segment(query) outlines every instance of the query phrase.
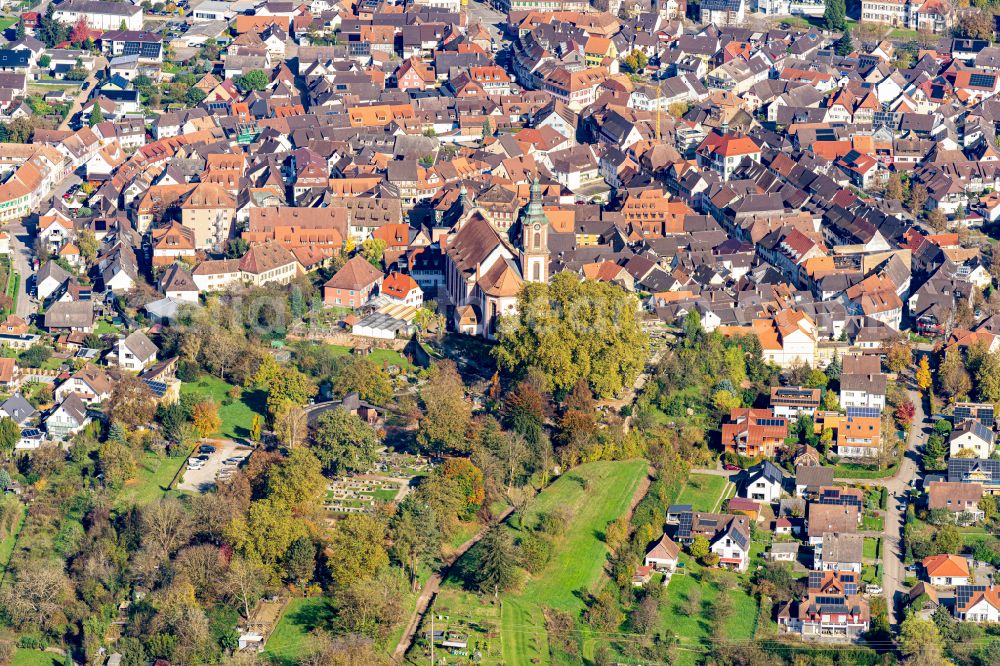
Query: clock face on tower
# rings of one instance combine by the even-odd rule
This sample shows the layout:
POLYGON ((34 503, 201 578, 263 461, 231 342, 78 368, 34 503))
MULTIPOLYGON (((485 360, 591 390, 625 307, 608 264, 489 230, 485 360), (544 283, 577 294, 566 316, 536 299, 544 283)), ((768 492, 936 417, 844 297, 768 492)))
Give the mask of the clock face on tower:
POLYGON ((534 230, 537 231, 541 230, 540 229, 540 224, 535 224, 534 226, 534 230))

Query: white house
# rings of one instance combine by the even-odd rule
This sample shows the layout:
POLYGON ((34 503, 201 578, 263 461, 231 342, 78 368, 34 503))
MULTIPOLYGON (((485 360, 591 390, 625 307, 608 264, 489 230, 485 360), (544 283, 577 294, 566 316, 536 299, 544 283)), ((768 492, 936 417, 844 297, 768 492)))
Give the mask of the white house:
POLYGON ((936 587, 952 587, 970 584, 970 573, 968 561, 965 557, 951 554, 941 554, 924 558, 922 562, 926 580, 936 587))
POLYGON ((748 470, 749 476, 740 492, 740 497, 769 503, 776 502, 781 497, 784 476, 779 468, 770 461, 766 460, 748 470))
POLYGON ((949 446, 950 456, 954 457, 963 451, 972 451, 975 455, 963 457, 971 457, 984 459, 990 457, 994 448, 994 433, 978 421, 967 420, 957 426, 952 432, 949 438, 949 446))
POLYGON ((52 439, 64 439, 74 434, 84 427, 89 420, 87 413, 87 407, 77 394, 69 394, 45 419, 45 427, 52 439))
POLYGON ((138 372, 156 362, 157 346, 141 331, 135 331, 128 336, 119 340, 116 347, 119 366, 127 370, 138 372))
POLYGON ((741 521, 733 520, 727 529, 719 534, 710 546, 711 551, 719 556, 719 564, 741 571, 746 571, 749 563, 749 552, 750 544, 749 533, 741 521))
POLYGON ((981 623, 1000 623, 1000 585, 984 586, 959 585, 955 590, 956 596, 955 615, 958 620, 981 623))
POLYGON ((680 546, 665 534, 647 553, 644 559, 644 566, 652 566, 656 571, 672 572, 677 564, 680 550, 680 546))
POLYGON ((61 402, 70 394, 75 393, 87 404, 97 404, 110 397, 113 384, 107 373, 92 364, 87 364, 55 389, 54 394, 56 400, 61 402))

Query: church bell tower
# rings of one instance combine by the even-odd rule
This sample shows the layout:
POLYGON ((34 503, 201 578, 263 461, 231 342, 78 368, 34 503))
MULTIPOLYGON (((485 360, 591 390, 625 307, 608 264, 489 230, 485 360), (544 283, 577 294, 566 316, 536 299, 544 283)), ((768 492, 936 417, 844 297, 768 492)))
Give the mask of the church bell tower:
POLYGON ((549 228, 548 219, 542 206, 540 181, 536 177, 532 183, 530 190, 530 199, 522 219, 522 227, 520 257, 522 276, 525 281, 548 283, 549 255, 547 238, 549 228))

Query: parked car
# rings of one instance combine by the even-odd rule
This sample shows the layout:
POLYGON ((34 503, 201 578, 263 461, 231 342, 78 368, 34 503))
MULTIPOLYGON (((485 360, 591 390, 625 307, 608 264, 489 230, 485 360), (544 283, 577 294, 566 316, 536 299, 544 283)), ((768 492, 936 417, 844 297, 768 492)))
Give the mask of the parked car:
POLYGON ((729 471, 741 471, 742 468, 740 466, 730 463, 723 466, 724 470, 729 471))
POLYGON ((205 454, 210 454, 216 452, 216 447, 211 445, 200 445, 199 448, 199 452, 205 454))

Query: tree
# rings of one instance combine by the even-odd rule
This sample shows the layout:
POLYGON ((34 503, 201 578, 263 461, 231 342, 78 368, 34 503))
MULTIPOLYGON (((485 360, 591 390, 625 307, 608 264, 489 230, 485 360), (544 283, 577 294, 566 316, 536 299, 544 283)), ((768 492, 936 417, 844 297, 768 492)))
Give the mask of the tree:
POLYGON ((962 36, 974 39, 983 39, 992 41, 994 34, 994 17, 992 12, 981 9, 971 9, 963 11, 959 18, 958 27, 962 36))
POLYGON ((281 560, 293 542, 303 536, 307 536, 307 531, 301 520, 296 518, 287 504, 269 499, 261 499, 252 502, 245 516, 241 516, 233 520, 225 531, 226 541, 231 544, 237 552, 251 560, 271 567, 281 560))
POLYGON ((928 196, 928 190, 923 184, 918 183, 911 186, 910 197, 910 211, 914 217, 918 217, 923 212, 928 196))
POLYGON ((8 416, 5 416, 0 419, 0 451, 8 454, 13 451, 15 446, 20 439, 20 428, 16 422, 8 416))
POLYGON ((691 556, 697 559, 703 559, 710 553, 710 545, 708 541, 705 537, 699 535, 695 537, 689 548, 691 556))
POLYGON ((359 417, 343 409, 334 409, 324 413, 320 416, 312 433, 312 449, 321 462, 325 471, 331 474, 340 475, 351 473, 367 473, 378 459, 378 451, 381 441, 375 429, 359 417))
POLYGON ((240 258, 244 256, 249 249, 249 243, 241 237, 237 237, 228 240, 226 244, 225 250, 227 258, 240 258))
POLYGON ((308 414, 301 407, 289 406, 275 418, 274 431, 280 442, 287 448, 294 448, 302 444, 308 433, 308 414))
POLYGON ((838 56, 847 56, 855 50, 852 41, 850 29, 845 26, 843 34, 835 43, 835 51, 838 56))
POLYGON ((957 527, 953 524, 949 524, 941 527, 934 536, 934 548, 938 554, 953 554, 961 551, 962 547, 962 536, 957 527))
POLYGON ((387 403, 392 397, 393 391, 390 379, 385 371, 369 358, 357 356, 350 356, 341 366, 332 379, 331 386, 334 397, 342 398, 351 392, 357 392, 362 400, 379 405, 387 403))
POLYGON ((253 91, 259 91, 264 89, 268 86, 269 82, 267 74, 260 70, 252 70, 237 78, 236 82, 240 89, 248 92, 253 91))
POLYGON ((291 450, 288 456, 268 468, 266 475, 266 490, 268 499, 275 503, 287 506, 297 515, 306 515, 314 512, 319 506, 328 484, 321 472, 321 463, 311 451, 303 448, 291 450))
POLYGON ((226 578, 229 597, 241 605, 246 619, 250 619, 250 609, 263 594, 264 586, 267 576, 262 566, 258 563, 240 556, 234 556, 230 563, 226 578))
POLYGON ((250 430, 250 440, 253 442, 259 442, 260 440, 262 428, 262 420, 259 414, 254 414, 250 430))
POLYGON ((365 581, 373 579, 381 569, 390 563, 384 546, 385 536, 385 525, 374 517, 363 514, 350 514, 341 520, 331 529, 328 550, 331 554, 327 560, 327 566, 332 581, 338 589, 345 588, 355 581, 365 581))
POLYGON ((976 374, 977 391, 980 401, 996 404, 1000 402, 1000 350, 986 354, 976 374))
POLYGON ((911 367, 913 362, 912 351, 912 345, 904 339, 899 339, 889 345, 885 351, 886 357, 886 365, 893 373, 900 373, 911 367))
POLYGON ((628 67, 631 72, 636 73, 643 71, 648 63, 648 58, 642 50, 634 49, 623 59, 624 64, 628 67))
POLYGON ((190 87, 186 94, 186 101, 192 106, 196 106, 202 102, 207 97, 207 93, 202 89, 194 87, 190 87))
POLYGON ((96 257, 98 248, 98 244, 94 232, 89 229, 85 229, 79 233, 77 244, 82 257, 88 264, 92 264, 96 257))
POLYGON ((420 565, 432 565, 440 558, 442 537, 436 514, 427 503, 420 500, 411 493, 402 502, 390 522, 391 544, 390 553, 393 558, 409 570, 411 586, 416 584, 417 577, 416 571, 420 565))
POLYGON ((513 588, 518 580, 515 551, 512 538, 506 527, 499 525, 492 528, 483 538, 478 547, 479 552, 478 565, 476 572, 475 583, 478 590, 483 593, 490 593, 496 596, 513 588))
POLYGON ((927 218, 928 225, 936 232, 942 232, 946 230, 948 225, 947 223, 947 219, 943 212, 940 208, 934 208, 928 213, 927 218))
POLYGON ((23 20, 18 20, 15 29, 15 40, 19 40, 24 39, 26 33, 26 29, 23 20))
POLYGON ((31 347, 20 354, 18 361, 20 366, 31 368, 38 368, 52 357, 52 349, 46 345, 36 344, 31 347))
POLYGON ((845 29, 846 25, 846 6, 844 0, 827 0, 824 15, 824 21, 826 29, 832 31, 840 31, 845 29))
POLYGON ((898 172, 892 172, 887 180, 885 194, 887 199, 899 202, 903 200, 904 190, 902 180, 898 172))
POLYGON ((449 361, 437 364, 434 376, 421 388, 420 397, 426 411, 420 422, 417 440, 422 446, 439 454, 445 451, 464 451, 467 447, 466 432, 471 421, 471 406, 465 398, 464 385, 454 363, 449 361))
POLYGON ((151 390, 147 384, 136 376, 127 373, 122 375, 118 382, 113 386, 106 408, 107 414, 112 422, 116 421, 130 428, 134 428, 145 425, 152 421, 156 411, 156 400, 151 390))
POLYGON ((918 369, 916 373, 916 382, 921 391, 927 392, 931 387, 933 383, 928 359, 926 355, 923 355, 919 363, 918 369))
POLYGON ((384 252, 386 248, 386 243, 383 239, 370 238, 363 241, 360 250, 361 255, 370 263, 377 268, 381 268, 384 252))
POLYGON ((910 666, 938 666, 948 662, 944 657, 944 644, 937 626, 933 621, 921 618, 915 614, 910 614, 902 623, 900 627, 900 650, 910 666))
POLYGON ((192 407, 191 414, 193 423, 201 438, 207 437, 218 431, 222 424, 217 403, 209 397, 200 401, 192 407))
POLYGON ((950 350, 944 357, 938 370, 938 379, 941 391, 948 397, 953 399, 968 394, 971 388, 971 381, 959 354, 956 350, 950 350))
POLYGON ((582 377, 598 397, 614 396, 635 381, 646 359, 648 337, 639 325, 635 297, 614 284, 581 279, 569 272, 560 272, 553 277, 551 283, 527 283, 519 294, 517 313, 501 318, 498 335, 499 344, 492 351, 502 369, 519 373, 530 367, 538 368, 555 390, 568 390, 582 377))

